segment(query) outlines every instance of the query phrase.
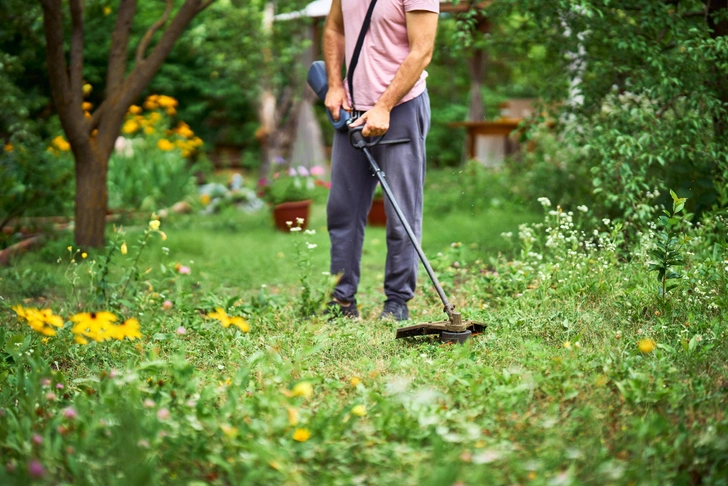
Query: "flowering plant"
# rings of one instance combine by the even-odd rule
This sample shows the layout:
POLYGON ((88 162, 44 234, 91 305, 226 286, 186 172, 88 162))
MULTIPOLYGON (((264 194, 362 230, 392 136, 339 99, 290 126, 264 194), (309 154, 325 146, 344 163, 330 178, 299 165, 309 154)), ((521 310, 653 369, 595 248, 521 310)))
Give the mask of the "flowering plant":
POLYGON ((314 198, 319 191, 330 188, 330 182, 327 182, 320 178, 325 174, 325 169, 320 166, 315 166, 309 169, 303 166, 298 166, 298 168, 289 168, 288 170, 274 173, 271 180, 261 179, 258 184, 259 190, 259 196, 271 204, 276 205, 286 202, 302 201, 314 198))

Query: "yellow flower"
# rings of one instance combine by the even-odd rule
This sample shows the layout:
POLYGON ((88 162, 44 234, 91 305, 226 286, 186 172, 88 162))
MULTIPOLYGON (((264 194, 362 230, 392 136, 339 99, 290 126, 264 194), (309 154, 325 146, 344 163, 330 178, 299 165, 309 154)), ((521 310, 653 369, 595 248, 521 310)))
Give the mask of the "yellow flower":
POLYGON ((81 255, 83 259, 86 259, 88 255, 86 252, 83 252, 81 255))
POLYGON ((211 199, 210 195, 208 194, 202 194, 200 197, 200 201, 203 205, 207 205, 210 203, 211 199))
POLYGON ((638 347, 641 352, 646 354, 651 352, 655 349, 656 345, 655 341, 651 339, 647 338, 643 338, 638 341, 638 347))
POLYGON ((250 331, 250 328, 248 323, 241 317, 231 317, 230 320, 230 324, 235 326, 239 328, 241 331, 246 333, 250 331))
POLYGON ((293 435, 293 439, 299 442, 304 442, 308 440, 311 436, 311 435, 308 429, 304 428, 298 428, 294 431, 293 435))
POLYGON ((126 320, 123 324, 116 326, 109 326, 108 330, 110 337, 118 340, 122 340, 125 338, 132 340, 143 337, 139 330, 141 326, 136 318, 131 318, 126 320))
POLYGON ((115 315, 106 311, 100 312, 80 313, 70 317, 70 321, 77 323, 73 326, 72 331, 75 335, 81 335, 97 341, 102 341, 110 339, 114 337, 113 324, 118 319, 115 315))
POLYGON ((145 135, 152 135, 156 132, 153 126, 146 126, 143 131, 145 135))
POLYGON ((181 136, 185 138, 190 138, 194 136, 194 132, 190 129, 189 125, 184 122, 181 121, 175 129, 174 132, 181 136))
POLYGON ((71 148, 70 144, 61 136, 58 136, 52 140, 52 146, 61 151, 69 151, 71 148))
POLYGON ((131 105, 128 110, 128 114, 129 113, 133 115, 137 115, 141 113, 142 111, 141 107, 140 107, 136 105, 131 105))
POLYGON ((163 242, 164 241, 167 239, 167 235, 163 231, 159 231, 159 233, 163 242))
POLYGON ((300 415, 298 410, 296 408, 289 407, 287 410, 289 424, 292 426, 296 426, 299 422, 300 415))
POLYGON ((178 106, 178 101, 175 99, 171 97, 164 95, 162 95, 158 97, 157 102, 159 106, 164 108, 168 108, 172 107, 173 108, 178 106))
POLYGON ((309 400, 313 395, 313 386, 308 382, 299 382, 293 387, 292 392, 292 396, 301 396, 309 400))
POLYGON ((158 108, 159 106, 158 102, 159 96, 160 95, 150 95, 146 100, 143 105, 145 109, 150 110, 154 110, 158 108))
POLYGON ((241 317, 228 316, 224 309, 220 308, 216 308, 216 311, 209 314, 208 315, 209 318, 217 319, 225 329, 233 325, 237 327, 244 332, 249 332, 250 328, 248 323, 241 317))
POLYGON ((93 89, 92 85, 88 84, 84 84, 82 88, 84 96, 86 96, 90 95, 93 89))
POLYGON ((81 336, 78 336, 78 335, 74 337, 74 341, 78 344, 82 345, 86 345, 90 342, 88 340, 81 336))
POLYGON ((14 147, 11 143, 7 143, 4 147, 4 151, 7 153, 10 153, 14 151, 14 147))
POLYGON ((176 109, 173 107, 167 107, 166 110, 166 114, 169 116, 175 116, 177 113, 176 109))
POLYGON ((53 314, 52 309, 46 309, 24 308, 20 304, 12 307, 20 319, 25 320, 30 327, 36 331, 46 336, 53 336, 57 334, 53 327, 59 328, 63 327, 63 321, 62 317, 53 314))
POLYGON ((139 124, 134 120, 127 120, 124 124, 122 128, 122 132, 126 134, 130 134, 134 133, 140 129, 139 124))
POLYGON ((103 10, 104 15, 107 16, 111 14, 112 12, 112 8, 108 6, 105 6, 103 10))
POLYGON ((354 376, 350 379, 350 383, 352 387, 356 387, 357 385, 361 383, 361 379, 359 377, 355 376, 354 376))
POLYGON ((175 147, 173 143, 166 139, 160 139, 157 144, 158 148, 163 151, 170 151, 174 149, 175 147))
POLYGON ((361 417, 365 416, 367 414, 366 407, 363 405, 357 405, 352 408, 351 413, 354 415, 361 417))
POLYGON ((127 244, 124 242, 123 242, 120 248, 122 255, 126 255, 128 251, 127 244))
POLYGON ((91 111, 93 108, 93 104, 89 102, 83 102, 82 105, 82 109, 85 111, 91 111))
POLYGON ((160 226, 160 221, 158 220, 150 220, 149 223, 149 228, 153 231, 158 231, 160 226))
POLYGON ((570 342, 568 341, 564 343, 563 346, 566 349, 571 349, 572 346, 570 342))

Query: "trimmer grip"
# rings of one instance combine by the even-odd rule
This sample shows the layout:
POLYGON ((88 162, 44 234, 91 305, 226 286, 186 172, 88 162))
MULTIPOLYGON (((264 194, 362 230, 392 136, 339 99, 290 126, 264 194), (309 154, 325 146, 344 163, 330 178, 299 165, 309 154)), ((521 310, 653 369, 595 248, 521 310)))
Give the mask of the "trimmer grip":
POLYGON ((312 63, 307 75, 307 82, 320 100, 324 102, 328 89, 328 82, 325 64, 324 61, 316 61, 312 63))
MULTIPOLYGON (((328 89, 328 80, 324 61, 314 61, 308 71, 307 82, 320 100, 325 101, 326 96, 328 89)), ((343 109, 340 109, 338 122, 334 120, 330 110, 327 109, 327 115, 332 126, 337 130, 346 132, 348 128, 347 121, 350 117, 350 113, 343 109)))

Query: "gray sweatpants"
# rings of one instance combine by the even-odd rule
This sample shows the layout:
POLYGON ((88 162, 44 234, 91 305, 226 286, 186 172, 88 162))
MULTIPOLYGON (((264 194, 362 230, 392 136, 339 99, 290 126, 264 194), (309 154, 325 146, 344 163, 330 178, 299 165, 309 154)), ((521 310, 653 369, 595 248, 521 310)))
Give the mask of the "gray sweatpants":
MULTIPOLYGON (((367 217, 378 180, 371 170, 363 152, 355 149, 350 145, 347 134, 336 131, 333 144, 331 176, 331 188, 327 205, 328 228, 331 244, 331 273, 342 275, 332 295, 340 301, 352 301, 356 293, 360 277, 360 261, 367 217)), ((390 114, 390 127, 383 140, 409 138, 411 142, 392 145, 378 145, 371 149, 373 156, 386 175, 386 179, 397 202, 418 239, 421 239, 423 199, 423 188, 426 164, 425 141, 430 125, 430 110, 429 97, 426 90, 421 96, 395 107, 390 114)), ((413 298, 417 280, 418 256, 390 202, 385 195, 387 254, 385 272, 384 291, 387 297, 407 301, 413 298)))

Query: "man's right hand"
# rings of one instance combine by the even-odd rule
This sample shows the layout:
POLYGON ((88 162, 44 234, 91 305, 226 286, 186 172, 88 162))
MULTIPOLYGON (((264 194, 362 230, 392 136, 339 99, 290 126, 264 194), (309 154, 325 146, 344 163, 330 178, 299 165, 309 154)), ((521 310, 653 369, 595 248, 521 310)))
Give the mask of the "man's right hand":
POLYGON ((334 121, 339 121, 340 108, 342 108, 347 111, 351 111, 351 107, 349 105, 344 86, 340 85, 336 87, 329 87, 325 100, 325 106, 330 111, 334 121))

